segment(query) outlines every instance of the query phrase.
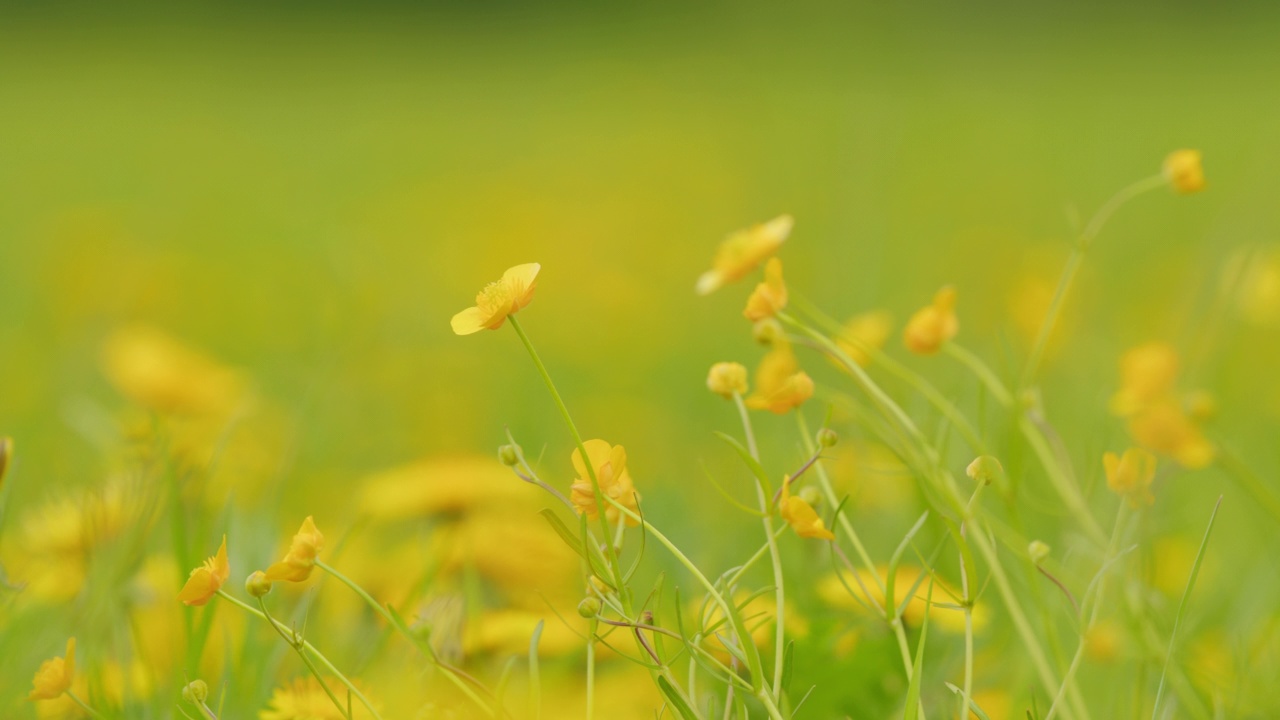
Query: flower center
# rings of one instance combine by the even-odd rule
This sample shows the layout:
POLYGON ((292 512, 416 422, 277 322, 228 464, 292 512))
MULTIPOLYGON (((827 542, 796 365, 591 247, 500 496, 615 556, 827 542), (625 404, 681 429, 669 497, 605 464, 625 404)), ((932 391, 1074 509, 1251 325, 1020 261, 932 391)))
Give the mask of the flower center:
POLYGON ((480 309, 490 314, 505 310, 510 307, 513 300, 512 288, 507 284, 500 281, 490 283, 483 288, 476 299, 477 305, 480 309))

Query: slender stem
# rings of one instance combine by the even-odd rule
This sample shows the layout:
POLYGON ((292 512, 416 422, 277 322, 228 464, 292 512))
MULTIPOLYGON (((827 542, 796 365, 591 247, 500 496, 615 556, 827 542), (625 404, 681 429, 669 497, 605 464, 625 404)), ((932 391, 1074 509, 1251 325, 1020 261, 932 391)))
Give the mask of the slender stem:
MULTIPOLYGON (((330 661, 308 641, 298 637, 299 641, 308 652, 325 667, 327 671, 339 679, 358 700, 366 707, 376 720, 383 720, 373 705, 357 687, 330 661)), ((221 590, 216 593, 222 598, 251 614, 264 620, 268 620, 267 615, 221 590)))
POLYGON ((991 393, 999 403, 1007 408, 1014 405, 1014 397, 999 378, 984 361, 972 352, 951 340, 943 344, 943 350, 968 368, 991 393))
POLYGON ((71 700, 92 717, 105 720, 105 716, 92 708, 69 689, 64 692, 71 700))
POLYGON ((263 615, 274 629, 299 656, 305 665, 319 683, 325 693, 338 709, 340 714, 348 720, 351 719, 343 703, 337 698, 298 641, 297 635, 294 631, 285 629, 270 613, 266 606, 263 597, 258 597, 258 603, 263 615))
POLYGON ((586 716, 588 720, 594 719, 594 706, 595 702, 594 693, 595 689, 596 643, 597 622, 593 619, 590 624, 587 648, 586 673, 586 716))

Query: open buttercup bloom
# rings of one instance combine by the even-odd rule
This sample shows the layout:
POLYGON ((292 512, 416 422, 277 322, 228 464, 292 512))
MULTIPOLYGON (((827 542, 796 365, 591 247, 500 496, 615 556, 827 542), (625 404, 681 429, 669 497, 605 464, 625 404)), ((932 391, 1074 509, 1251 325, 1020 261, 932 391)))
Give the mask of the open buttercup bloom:
POLYGON ((215 556, 205 561, 202 566, 193 570, 184 586, 178 594, 178 600, 189 606, 202 606, 211 599, 228 579, 230 571, 226 547, 226 537, 224 533, 221 545, 215 556))
MULTIPOLYGON (((626 451, 622 445, 614 446, 603 440, 593 439, 582 443, 594 471, 601 492, 633 512, 638 511, 638 498, 626 465, 626 451)), ((590 475, 579 451, 574 449, 571 458, 577 476, 571 486, 570 501, 579 512, 592 519, 599 516, 590 475)), ((606 517, 612 522, 617 522, 621 512, 607 501, 603 501, 606 517)), ((638 521, 626 516, 626 524, 630 526, 638 525, 638 521)))
POLYGON ((742 278, 776 252, 789 235, 795 220, 789 215, 782 215, 767 222, 734 232, 719 245, 714 256, 711 269, 700 276, 695 288, 699 295, 707 295, 726 284, 742 278))
POLYGON ((783 414, 801 405, 812 396, 814 389, 813 381, 807 374, 800 370, 793 352, 787 343, 779 340, 765 356, 757 368, 755 376, 755 392, 745 401, 749 408, 767 410, 779 414, 783 414))
POLYGON ((57 657, 44 661, 37 671, 33 679, 33 687, 27 698, 30 701, 56 699, 70 689, 74 678, 75 662, 75 637, 67 639, 65 657, 57 657))
POLYGON ((1173 189, 1177 192, 1183 194, 1189 194, 1203 190, 1206 184, 1203 169, 1201 152, 1197 150, 1184 149, 1171 152, 1163 162, 1162 173, 1173 189))
POLYGON ((947 286, 937 291, 931 304, 919 310, 910 318, 904 331, 904 343, 911 352, 924 355, 936 354, 944 343, 954 338, 958 331, 958 320, 955 313, 956 293, 953 287, 947 286))
POLYGON ((1150 488, 1153 481, 1156 467, 1156 459, 1151 453, 1139 448, 1129 448, 1120 457, 1111 451, 1104 454, 1103 461, 1107 484, 1112 491, 1124 498, 1132 508, 1136 509, 1144 505, 1151 505, 1155 500, 1150 488))
POLYGON ((539 263, 528 263, 509 268, 499 280, 488 284, 476 295, 476 305, 454 315, 451 321, 452 330, 459 335, 468 335, 484 329, 498 329, 504 324, 508 316, 517 312, 532 301, 540 268, 539 263))
POLYGON ((273 582, 283 581, 294 582, 301 582, 308 579, 314 567, 318 553, 324 546, 324 537, 315 524, 312 516, 307 516, 299 530, 292 538, 290 548, 284 559, 280 562, 271 565, 265 572, 266 580, 273 582))
POLYGON ((713 365, 710 370, 706 382, 709 390, 727 399, 732 399, 735 393, 744 396, 748 389, 747 372, 746 368, 738 362, 721 362, 713 365))
POLYGON ((764 272, 765 278, 763 282, 759 283, 749 297, 743 313, 744 317, 754 322, 773 317, 786 307, 788 298, 787 290, 783 277, 781 260, 775 257, 767 261, 764 272))
POLYGON ((800 537, 830 540, 835 540, 835 536, 831 531, 825 528, 824 522, 809 503, 800 497, 791 495, 789 488, 792 479, 788 476, 784 480, 778 504, 780 515, 800 537))

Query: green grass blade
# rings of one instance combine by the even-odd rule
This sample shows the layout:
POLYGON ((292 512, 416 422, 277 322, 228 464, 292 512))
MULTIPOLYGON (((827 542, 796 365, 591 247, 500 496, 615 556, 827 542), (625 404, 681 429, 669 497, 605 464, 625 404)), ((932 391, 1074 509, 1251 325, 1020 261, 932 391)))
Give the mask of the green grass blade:
POLYGON ((540 672, 538 653, 538 648, 544 627, 544 620, 539 620, 532 634, 528 654, 529 680, 529 717, 535 720, 539 720, 541 711, 541 695, 540 672))
POLYGON ((685 720, 697 720, 698 717, 687 703, 664 676, 658 675, 657 679, 659 687, 668 703, 674 708, 679 717, 685 720))
POLYGON ((904 720, 916 720, 917 716, 922 714, 920 710, 920 698, 922 682, 922 671, 924 651, 926 646, 929 622, 929 613, 932 603, 932 595, 934 584, 931 576, 926 598, 926 609, 922 627, 920 639, 917 646, 912 675, 908 689, 904 714, 904 720))

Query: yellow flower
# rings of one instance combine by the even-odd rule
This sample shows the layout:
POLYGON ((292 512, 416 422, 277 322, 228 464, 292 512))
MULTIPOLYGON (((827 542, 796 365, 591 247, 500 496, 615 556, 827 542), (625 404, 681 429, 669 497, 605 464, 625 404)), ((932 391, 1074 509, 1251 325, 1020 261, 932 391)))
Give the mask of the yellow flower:
POLYGON ((767 222, 734 232, 719 245, 712 263, 712 269, 702 274, 697 281, 696 290, 699 295, 707 295, 726 284, 742 278, 767 258, 773 255, 790 234, 794 221, 790 215, 783 215, 767 222))
POLYGON ((1179 371, 1179 359, 1176 350, 1166 343, 1151 342, 1130 349, 1122 355, 1120 362, 1121 387, 1110 399, 1110 409, 1113 414, 1123 417, 1136 413, 1173 391, 1179 371))
POLYGON ((1202 190, 1206 184, 1204 176, 1200 151, 1183 149, 1175 151, 1169 154, 1163 162, 1163 174, 1174 190, 1182 194, 1189 194, 1202 190))
POLYGON ((325 539, 314 523, 312 516, 307 516, 299 530, 292 539, 290 549, 283 560, 270 566, 265 572, 267 580, 274 582, 280 581, 301 582, 309 578, 319 552, 323 547, 325 539))
POLYGON ((56 699, 70 689, 74 677, 75 663, 75 638, 71 637, 67 642, 65 657, 57 657, 44 661, 36 673, 33 680, 33 688, 27 699, 31 701, 56 699))
MULTIPOLYGON (((623 445, 612 446, 606 441, 595 439, 583 443, 589 461, 594 470, 601 492, 632 511, 637 511, 637 496, 626 465, 626 453, 623 445)), ((598 515, 594 493, 587 467, 579 451, 575 450, 571 457, 577 476, 571 487, 571 501, 578 511, 593 519, 598 515)), ((621 511, 604 500, 606 517, 613 522, 617 522, 621 511)), ((638 525, 638 521, 627 516, 626 524, 632 526, 638 525)))
MULTIPOLYGON (((1112 414, 1127 418, 1128 432, 1139 445, 1171 457, 1184 467, 1201 468, 1211 464, 1216 453, 1215 447, 1204 435, 1195 420, 1175 394, 1179 368, 1178 353, 1166 343, 1149 343, 1131 349, 1124 353, 1120 361, 1121 387, 1109 401, 1112 414)), ((1191 410, 1203 410, 1203 401, 1192 406, 1191 410)))
POLYGON ((709 390, 727 399, 731 399, 735 393, 744 396, 748 388, 746 367, 736 362, 720 362, 712 366, 707 377, 707 386, 709 390))
POLYGON ((102 360, 104 374, 115 388, 138 405, 158 412, 194 415, 227 413, 241 403, 246 393, 244 381, 239 374, 155 328, 144 326, 132 326, 117 330, 108 337, 103 347, 102 360))
POLYGON ((1127 428, 1130 434, 1139 445, 1169 456, 1184 467, 1194 469, 1206 467, 1213 462, 1216 452, 1215 446, 1206 437, 1176 398, 1166 397, 1145 407, 1128 419, 1127 428))
POLYGON ((1154 501, 1154 497, 1150 490, 1154 477, 1156 466, 1156 458, 1150 453, 1139 448, 1128 448, 1121 457, 1111 452, 1104 453, 1103 462, 1108 486, 1112 491, 1125 498, 1131 507, 1136 509, 1144 505, 1151 505, 1154 501))
MULTIPOLYGON (((309 676, 305 678, 297 678, 291 683, 275 689, 269 702, 269 707, 258 714, 259 720, 343 720, 344 716, 326 693, 315 677, 309 676)), ((347 695, 347 690, 337 678, 327 677, 324 682, 337 696, 345 702, 347 695)), ((351 705, 353 718, 372 718, 373 716, 363 704, 353 698, 351 705)), ((362 692, 368 693, 361 687, 362 692)))
POLYGON ((468 335, 484 329, 498 329, 503 325, 507 317, 525 307, 532 301, 540 266, 537 262, 515 266, 507 270, 500 280, 487 284, 476 297, 476 305, 454 315, 451 321, 452 330, 459 335, 468 335))
POLYGON ((854 316, 844 326, 842 333, 835 338, 836 343, 843 352, 859 366, 866 367, 871 363, 870 351, 880 349, 885 343, 892 331, 892 319, 888 312, 881 311, 872 311, 854 316))
POLYGON ((765 266, 765 280, 757 286, 749 297, 743 313, 744 317, 754 322, 772 317, 786 307, 788 298, 787 290, 782 273, 782 263, 777 257, 769 259, 765 266))
POLYGON ((501 505, 510 505, 537 493, 534 489, 513 479, 511 470, 489 457, 462 455, 436 458, 419 461, 375 473, 362 480, 358 503, 363 514, 383 520, 395 520, 435 514, 454 514, 501 505))
POLYGON ((958 333, 958 321, 955 313, 956 293, 953 287, 948 286, 941 289, 936 293, 932 304, 919 310, 910 318, 904 331, 904 341, 907 348, 914 353, 925 355, 936 353, 945 342, 953 338, 958 333))
POLYGON ((773 382, 765 383, 762 374, 758 371, 756 392, 745 402, 749 408, 768 410, 777 414, 783 414, 800 406, 812 396, 814 391, 814 382, 804 371, 799 371, 773 382))
POLYGON ((226 536, 224 535, 220 547, 215 556, 206 560, 202 566, 193 570, 184 586, 178 594, 178 600, 189 606, 201 606, 207 603, 222 586, 229 577, 230 571, 226 548, 226 536))
MULTIPOLYGON (((927 612, 931 630, 936 626, 945 632, 962 633, 965 628, 964 611, 957 606, 963 594, 940 577, 934 576, 933 605, 926 603, 929 576, 921 577, 927 570, 905 564, 899 565, 895 575, 894 600, 899 606, 906 600, 908 591, 920 581, 904 612, 904 620, 910 625, 919 627, 927 612)), ((876 603, 884 606, 885 600, 884 593, 874 577, 864 569, 858 569, 854 578, 850 572, 844 580, 832 573, 820 580, 816 588, 819 597, 833 607, 863 612, 868 610, 848 593, 846 583, 861 598, 864 586, 876 603)), ((990 621, 990 611, 986 605, 979 602, 974 605, 972 617, 974 629, 982 629, 990 621)), ((888 570, 885 565, 875 567, 881 583, 887 584, 888 570)))
POLYGON ((792 479, 788 477, 784 479, 778 505, 781 517, 787 522, 800 537, 834 540, 835 536, 831 531, 826 529, 823 521, 812 507, 803 498, 791 495, 789 488, 792 479))

